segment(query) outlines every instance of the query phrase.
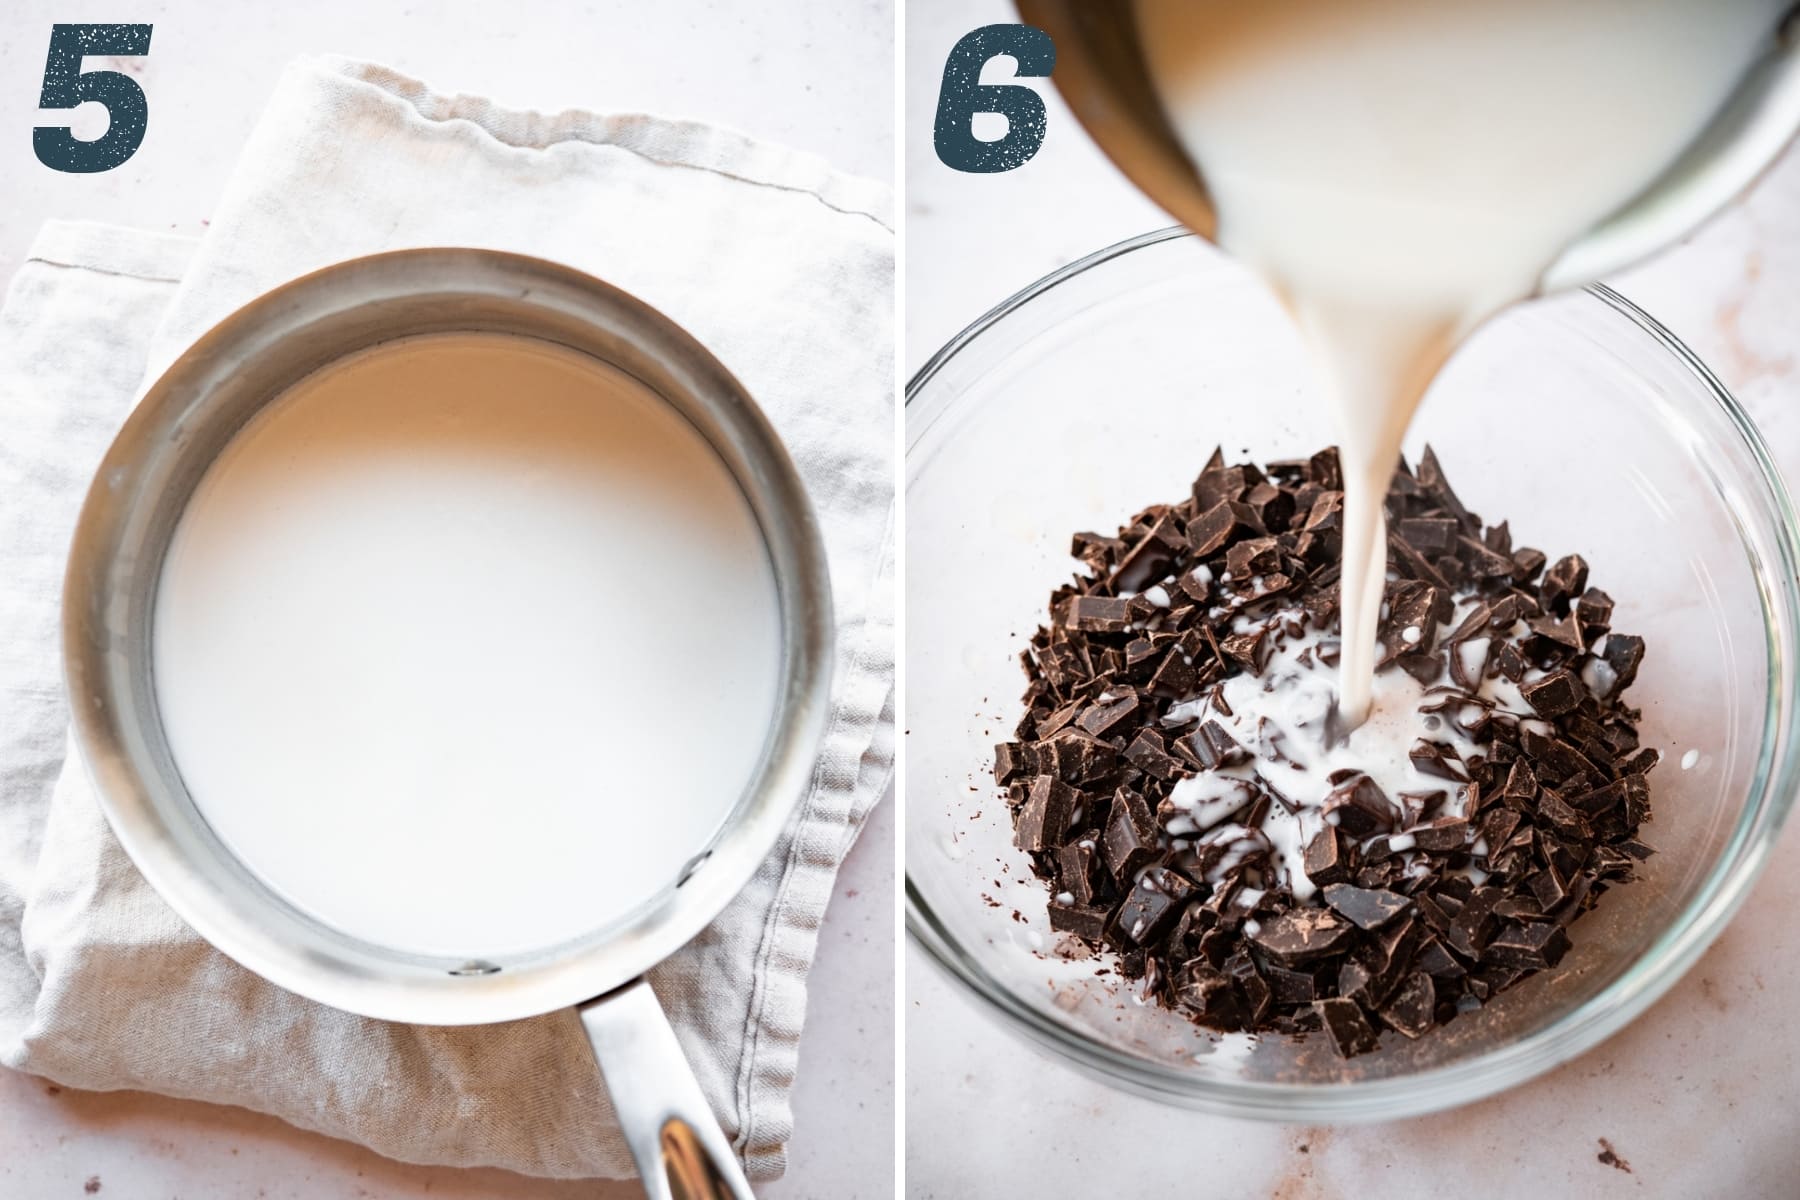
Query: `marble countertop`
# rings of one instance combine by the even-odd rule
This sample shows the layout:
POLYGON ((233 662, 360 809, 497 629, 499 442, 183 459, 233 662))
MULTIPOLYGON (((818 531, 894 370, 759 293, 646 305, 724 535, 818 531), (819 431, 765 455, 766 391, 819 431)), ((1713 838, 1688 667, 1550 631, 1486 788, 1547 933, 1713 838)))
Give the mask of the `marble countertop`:
MULTIPOLYGON (((93 8, 70 0, 15 0, 0 9, 0 106, 9 130, 0 147, 0 280, 10 279, 38 226, 47 218, 93 219, 198 235, 283 65, 301 54, 330 53, 382 62, 442 90, 484 95, 503 105, 549 112, 575 108, 693 118, 819 154, 840 169, 893 183, 893 0, 798 0, 763 10, 722 0, 682 0, 647 5, 625 0, 539 0, 522 7, 473 0, 325 0, 283 5, 218 4, 200 0, 143 0, 115 19, 153 23, 152 53, 130 65, 151 100, 148 129, 140 150, 120 168, 93 176, 58 173, 39 165, 30 147, 51 24, 95 19, 93 8)), ((77 136, 93 137, 105 128, 92 105, 76 112, 77 136)))
MULTIPOLYGON (((888 0, 745 6, 722 0, 646 5, 623 0, 541 0, 524 9, 468 0, 319 1, 297 5, 225 5, 196 0, 150 0, 113 14, 63 0, 23 0, 0 11, 0 107, 11 133, 0 139, 0 285, 11 278, 42 220, 83 218, 198 235, 281 65, 299 53, 330 52, 381 61, 442 88, 485 94, 514 107, 646 111, 710 121, 819 154, 844 170, 892 182, 893 4, 888 0), (149 132, 132 161, 104 175, 61 175, 37 164, 29 145, 51 23, 100 18, 154 23, 152 51, 137 74, 150 97, 149 132)), ((191 1200, 412 1198, 540 1200, 641 1195, 636 1183, 553 1183, 504 1173, 410 1167, 248 1112, 133 1093, 83 1094, 0 1069, 0 1196, 24 1200, 93 1194, 191 1200)), ((894 1158, 894 822, 892 802, 881 804, 846 863, 821 932, 795 1097, 796 1126, 786 1178, 758 1190, 764 1196, 856 1198, 890 1195, 894 1158)))
MULTIPOLYGON (((1791 997, 1800 986, 1800 931, 1790 917, 1800 903, 1800 825, 1795 823, 1747 905, 1705 957, 1668 995, 1625 1031, 1545 1077, 1482 1103, 1401 1124, 1325 1128, 1277 1126, 1199 1115, 1127 1096, 1072 1072, 1007 1034, 916 950, 906 953, 907 1191, 918 1198, 1014 1195, 1059 1200, 1129 1185, 1131 1193, 1284 1200, 1501 1194, 1517 1196, 1791 1197, 1800 1168, 1793 1115, 1800 1100, 1800 1037, 1791 997), (1621 1160, 1617 1167, 1600 1161, 1603 1138, 1621 1160)), ((1132 190, 1052 95, 1045 147, 1025 168, 995 176, 956 175, 936 161, 928 135, 943 59, 958 36, 984 23, 1018 19, 1000 0, 912 0, 907 9, 907 325, 906 364, 913 370, 958 329, 1018 288, 1082 254, 1171 221, 1132 190)), ((1660 258, 1610 282, 1681 336, 1731 387, 1760 426, 1787 478, 1800 480, 1800 338, 1800 153, 1790 153, 1745 201, 1660 258)))

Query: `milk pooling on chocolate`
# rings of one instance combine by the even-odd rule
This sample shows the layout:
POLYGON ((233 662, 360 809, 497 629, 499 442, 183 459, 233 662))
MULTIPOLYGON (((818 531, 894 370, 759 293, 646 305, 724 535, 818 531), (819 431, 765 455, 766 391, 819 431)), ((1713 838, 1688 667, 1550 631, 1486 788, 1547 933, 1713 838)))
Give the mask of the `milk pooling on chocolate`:
POLYGON ((1205 179, 1218 214, 1219 243, 1262 273, 1283 297, 1320 357, 1336 401, 1345 489, 1339 707, 1348 725, 1369 716, 1386 558, 1382 503, 1412 414, 1438 368, 1472 327, 1507 304, 1525 298, 1564 248, 1654 180, 1711 119, 1766 42, 1785 4, 1774 0, 1508 0, 1503 4, 1451 0, 1135 0, 1149 73, 1175 131, 1205 179))
MULTIPOLYGON (((1306 848, 1328 822, 1327 802, 1332 772, 1347 768, 1367 775, 1387 797, 1445 790, 1444 780, 1422 774, 1408 756, 1420 732, 1419 708, 1428 702, 1425 687, 1404 671, 1388 671, 1374 678, 1371 718, 1346 738, 1328 738, 1324 732, 1334 720, 1336 673, 1321 656, 1335 640, 1305 625, 1304 612, 1276 613, 1267 622, 1240 618, 1242 629, 1288 624, 1303 632, 1280 640, 1261 674, 1237 673, 1222 681, 1217 697, 1204 696, 1173 705, 1161 720, 1164 726, 1179 726, 1196 719, 1211 723, 1250 753, 1242 762, 1227 762, 1174 783, 1167 804, 1180 812, 1166 824, 1167 833, 1233 845, 1248 832, 1243 826, 1227 820, 1252 807, 1260 795, 1272 789, 1287 802, 1268 805, 1258 825, 1275 858, 1276 876, 1300 901, 1311 899, 1316 889, 1302 865, 1306 848)), ((1481 752, 1453 726, 1440 722, 1435 733, 1465 756, 1481 752)), ((1232 864, 1223 860, 1213 871, 1221 876, 1232 864)))

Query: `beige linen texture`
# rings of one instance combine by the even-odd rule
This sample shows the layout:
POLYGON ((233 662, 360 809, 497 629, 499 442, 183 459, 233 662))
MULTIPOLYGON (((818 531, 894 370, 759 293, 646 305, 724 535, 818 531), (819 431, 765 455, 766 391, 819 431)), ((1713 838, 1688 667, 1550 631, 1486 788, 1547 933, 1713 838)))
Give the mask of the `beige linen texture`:
POLYGON ((838 642, 832 718, 810 791, 774 853, 730 909, 651 978, 705 1092, 756 1180, 782 1172, 809 969, 837 869, 891 773, 893 750, 893 238, 887 189, 833 172, 818 160, 715 128, 648 117, 512 113, 475 97, 444 97, 378 66, 313 58, 287 70, 200 241, 97 226, 50 224, 10 286, 0 332, 0 1062, 80 1088, 133 1088, 250 1107, 410 1162, 500 1166, 547 1177, 626 1176, 632 1169, 576 1019, 567 1011, 508 1024, 447 1030, 371 1021, 278 990, 211 949, 158 899, 113 841, 79 764, 66 758, 66 714, 56 650, 57 599, 69 532, 89 474, 142 386, 199 334, 260 292, 336 260, 407 246, 473 245, 538 255, 583 269, 648 301, 704 342, 757 396, 795 459, 821 520, 835 595, 838 642))

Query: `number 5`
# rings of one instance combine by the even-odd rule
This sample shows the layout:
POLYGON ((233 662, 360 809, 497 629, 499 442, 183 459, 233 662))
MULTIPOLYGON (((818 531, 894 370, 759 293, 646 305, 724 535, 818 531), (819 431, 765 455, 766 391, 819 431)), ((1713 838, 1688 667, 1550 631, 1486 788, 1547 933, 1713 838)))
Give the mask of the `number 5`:
POLYGON ((149 53, 152 29, 150 24, 55 24, 52 30, 39 106, 48 109, 72 109, 87 101, 100 102, 109 112, 109 125, 104 135, 92 141, 78 140, 67 127, 35 127, 32 146, 40 162, 54 170, 71 173, 95 173, 118 167, 135 153, 144 138, 147 122, 147 99, 141 87, 131 77, 116 71, 81 71, 81 61, 87 55, 139 56, 149 53))

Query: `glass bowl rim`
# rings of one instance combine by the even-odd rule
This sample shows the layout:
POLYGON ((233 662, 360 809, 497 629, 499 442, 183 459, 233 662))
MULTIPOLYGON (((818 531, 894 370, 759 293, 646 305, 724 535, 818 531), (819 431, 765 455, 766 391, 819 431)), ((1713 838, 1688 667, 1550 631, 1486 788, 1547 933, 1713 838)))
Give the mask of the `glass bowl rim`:
MULTIPOLYGON (((1639 1016, 1681 978, 1724 929, 1766 864, 1800 786, 1800 739, 1783 736, 1800 700, 1800 674, 1793 669, 1791 643, 1800 629, 1800 520, 1762 436, 1727 388, 1685 344, 1647 312, 1602 283, 1581 290, 1629 321, 1689 371, 1728 419, 1757 468, 1745 490, 1761 500, 1759 516, 1773 524, 1775 563, 1751 555, 1763 614, 1768 681, 1762 733, 1749 800, 1717 859, 1691 901, 1633 963, 1601 991, 1538 1031, 1463 1061, 1390 1079, 1311 1084, 1209 1079, 1131 1055, 1063 1024, 1019 999, 958 942, 932 910, 908 869, 905 880, 907 938, 1007 1029, 1093 1077, 1131 1092, 1202 1111, 1268 1120, 1312 1122, 1399 1119, 1465 1104, 1515 1086, 1591 1049, 1639 1016)), ((1114 259, 1193 234, 1179 225, 1140 234, 1095 251, 1038 279, 979 316, 930 357, 908 382, 904 398, 907 410, 944 366, 982 334, 1043 293, 1114 259)), ((905 451, 909 458, 928 424, 907 430, 905 451)))

